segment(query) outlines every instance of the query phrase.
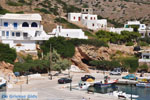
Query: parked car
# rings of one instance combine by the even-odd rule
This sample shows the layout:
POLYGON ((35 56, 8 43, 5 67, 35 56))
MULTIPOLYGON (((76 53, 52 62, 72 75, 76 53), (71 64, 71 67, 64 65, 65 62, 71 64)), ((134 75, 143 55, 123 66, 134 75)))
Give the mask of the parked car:
POLYGON ((67 78, 60 78, 58 81, 59 84, 71 83, 73 81, 71 79, 67 78))
POLYGON ((138 78, 133 74, 129 74, 123 77, 121 78, 124 79, 134 80, 138 78))
POLYGON ((52 76, 59 76, 59 73, 56 73, 52 76))
POLYGON ((95 77, 94 77, 90 75, 86 75, 83 77, 81 77, 82 82, 83 81, 87 81, 87 79, 91 79, 90 78, 94 80, 95 80, 95 77))
POLYGON ((121 75, 121 73, 122 73, 120 68, 114 68, 114 70, 110 72, 110 75, 121 75))

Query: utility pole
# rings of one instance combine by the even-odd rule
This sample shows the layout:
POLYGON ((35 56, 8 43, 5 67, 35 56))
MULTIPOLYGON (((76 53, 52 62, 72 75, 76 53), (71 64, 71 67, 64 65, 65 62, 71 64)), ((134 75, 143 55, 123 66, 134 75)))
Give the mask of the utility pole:
POLYGON ((132 82, 131 84, 131 100, 132 100, 132 82))
POLYGON ((52 80, 52 76, 51 72, 52 68, 52 54, 51 47, 51 43, 50 46, 50 50, 49 57, 50 55, 49 59, 50 57, 49 61, 50 60, 49 73, 49 79, 52 80))

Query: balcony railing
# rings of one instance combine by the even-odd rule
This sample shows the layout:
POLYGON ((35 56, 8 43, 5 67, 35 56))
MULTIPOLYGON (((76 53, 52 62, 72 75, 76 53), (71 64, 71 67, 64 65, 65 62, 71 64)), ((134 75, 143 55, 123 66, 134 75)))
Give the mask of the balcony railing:
POLYGON ((34 27, 8 27, 0 26, 0 29, 3 30, 16 30, 14 31, 18 30, 16 31, 27 30, 34 30, 39 31, 43 30, 43 26, 39 27, 41 28, 37 27, 38 28, 34 27))
POLYGON ((0 39, 4 40, 3 39, 18 40, 48 40, 50 38, 48 37, 1 37, 0 39))
POLYGON ((139 59, 139 62, 150 62, 150 59, 139 59))

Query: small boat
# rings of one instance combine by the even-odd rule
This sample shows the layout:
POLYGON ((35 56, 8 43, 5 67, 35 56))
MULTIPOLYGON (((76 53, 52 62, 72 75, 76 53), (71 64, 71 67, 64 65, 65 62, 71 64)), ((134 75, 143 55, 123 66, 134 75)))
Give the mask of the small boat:
POLYGON ((108 83, 103 83, 102 81, 100 82, 93 83, 95 84, 92 86, 96 87, 100 87, 98 88, 105 87, 111 87, 114 83, 118 82, 115 80, 113 81, 108 81, 108 83))
POLYGON ((79 82, 79 90, 87 90, 90 85, 91 85, 90 82, 81 82, 83 81, 79 82))
POLYGON ((6 80, 2 77, 0 77, 0 87, 6 86, 6 80))
MULTIPOLYGON (((131 98, 131 94, 126 94, 125 92, 119 91, 114 91, 113 94, 113 96, 120 98, 129 99, 131 98)), ((132 99, 135 99, 139 97, 138 95, 132 95, 132 99)))
POLYGON ((141 82, 136 84, 137 87, 141 87, 150 88, 150 83, 147 83, 141 82))

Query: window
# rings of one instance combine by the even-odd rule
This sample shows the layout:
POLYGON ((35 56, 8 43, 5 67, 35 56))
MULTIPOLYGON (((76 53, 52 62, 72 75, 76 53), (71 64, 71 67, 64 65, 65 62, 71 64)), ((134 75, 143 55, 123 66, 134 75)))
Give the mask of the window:
POLYGON ((5 31, 2 31, 2 36, 5 36, 5 31))
POLYGON ((67 35, 68 37, 68 34, 67 35))
POLYGON ((31 25, 31 27, 38 27, 38 26, 36 22, 33 22, 31 25))
POLYGON ((94 28, 94 23, 92 25, 94 28))
POLYGON ((12 32, 12 36, 15 36, 15 34, 16 33, 12 32))
POLYGON ((6 31, 6 35, 8 38, 9 34, 9 31, 6 31))
POLYGON ((26 22, 25 21, 22 25, 22 27, 29 27, 29 24, 26 22))
POLYGON ((20 37, 20 32, 16 32, 16 37, 20 37))
POLYGON ((95 16, 94 19, 95 21, 95 16))
POLYGON ((149 59, 149 56, 147 55, 143 55, 144 60, 145 59, 149 59))
POLYGON ((149 35, 150 37, 150 32, 149 35))
POLYGON ((4 26, 7 27, 8 27, 8 22, 4 22, 4 26))
POLYGON ((87 17, 84 18, 87 19, 87 17))
POLYGON ((92 21, 92 16, 91 19, 92 21))
POLYGON ((23 33, 23 37, 28 37, 28 33, 23 33))
POLYGON ((141 33, 141 36, 144 36, 144 33, 141 33))
POLYGON ((16 22, 12 25, 16 28, 17 28, 18 24, 16 22))
POLYGON ((74 18, 75 20, 75 17, 74 18))

